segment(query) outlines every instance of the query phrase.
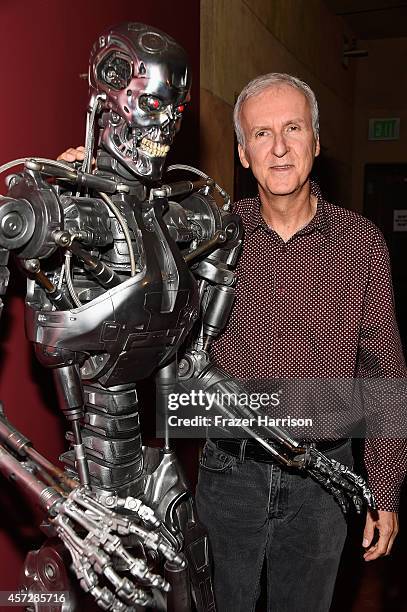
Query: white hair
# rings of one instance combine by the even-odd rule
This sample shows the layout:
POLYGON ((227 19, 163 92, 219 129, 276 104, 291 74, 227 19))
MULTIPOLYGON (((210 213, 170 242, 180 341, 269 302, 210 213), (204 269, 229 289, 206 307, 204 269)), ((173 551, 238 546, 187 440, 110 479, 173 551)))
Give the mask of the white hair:
POLYGON ((257 95, 269 88, 275 86, 290 86, 302 92, 308 101, 310 108, 312 120, 312 126, 315 138, 317 139, 319 135, 319 113, 317 100, 314 93, 308 84, 296 77, 285 73, 269 73, 258 77, 247 84, 241 92, 235 104, 233 117, 235 130, 238 143, 244 147, 244 135, 240 121, 242 108, 247 99, 257 95))

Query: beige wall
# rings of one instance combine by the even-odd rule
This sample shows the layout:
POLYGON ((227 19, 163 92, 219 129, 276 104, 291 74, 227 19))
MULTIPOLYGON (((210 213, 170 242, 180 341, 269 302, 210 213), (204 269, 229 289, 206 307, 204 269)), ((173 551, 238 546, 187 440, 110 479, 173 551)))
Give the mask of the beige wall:
POLYGON ((407 163, 407 83, 405 61, 407 54, 407 38, 361 41, 360 46, 368 50, 369 56, 358 60, 355 96, 354 129, 353 174, 353 196, 352 207, 357 210, 362 210, 363 203, 364 165, 368 163, 407 163), (395 141, 368 141, 368 118, 400 117, 400 139, 395 141))
POLYGON ((341 19, 330 13, 321 0, 201 0, 201 166, 232 194, 234 169, 233 150, 232 107, 237 94, 250 79, 267 72, 276 71, 292 73, 307 81, 315 91, 320 102, 321 118, 321 143, 324 157, 329 161, 336 177, 338 198, 349 206, 351 187, 353 97, 355 65, 353 60, 347 70, 342 64, 343 38, 344 34, 350 35, 341 19))

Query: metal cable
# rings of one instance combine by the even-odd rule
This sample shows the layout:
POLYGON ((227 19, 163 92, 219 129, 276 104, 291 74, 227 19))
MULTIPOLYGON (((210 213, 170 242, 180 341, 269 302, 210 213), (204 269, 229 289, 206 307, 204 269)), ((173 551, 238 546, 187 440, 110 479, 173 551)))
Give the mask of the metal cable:
POLYGON ((99 99, 106 99, 106 94, 98 94, 93 101, 93 105, 91 111, 87 113, 86 127, 85 144, 85 153, 83 162, 81 168, 82 172, 91 173, 91 166, 92 154, 94 143, 94 124, 96 115, 99 109, 99 99))
POLYGON ((71 266, 70 268, 71 260, 72 255, 70 251, 65 251, 65 277, 68 290, 71 297, 77 307, 82 306, 82 303, 77 295, 73 286, 71 274, 71 266))
POLYGON ((175 170, 184 170, 192 172, 201 177, 206 179, 210 177, 202 171, 191 166, 182 164, 175 164, 170 166, 166 169, 166 173, 175 170))
POLYGON ((15 166, 24 164, 28 161, 32 161, 40 163, 46 163, 62 169, 72 171, 72 166, 68 162, 64 162, 55 160, 51 160, 46 158, 30 157, 24 157, 26 158, 21 158, 8 162, 0 167, 0 174, 6 171, 15 166))
POLYGON ((132 244, 131 238, 125 218, 123 217, 118 208, 107 194, 102 192, 98 192, 99 194, 113 213, 120 225, 123 231, 127 244, 129 252, 131 271, 131 275, 132 277, 136 275, 136 264, 132 244))
POLYGON ((62 287, 64 275, 65 268, 65 264, 62 264, 59 276, 57 287, 60 290, 62 287))
MULTIPOLYGON (((205 179, 209 179, 214 180, 202 171, 191 166, 183 164, 175 164, 170 166, 166 169, 166 173, 175 170, 183 170, 188 171, 197 175, 205 179)), ((225 205, 227 208, 230 204, 230 198, 229 194, 214 181, 213 184, 220 194, 225 200, 225 205)))

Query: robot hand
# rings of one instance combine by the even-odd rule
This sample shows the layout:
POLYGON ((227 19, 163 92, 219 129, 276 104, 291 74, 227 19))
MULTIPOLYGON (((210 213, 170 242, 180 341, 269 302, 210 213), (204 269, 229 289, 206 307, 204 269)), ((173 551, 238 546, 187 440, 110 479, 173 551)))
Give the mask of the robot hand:
POLYGON ((170 587, 167 581, 159 575, 151 572, 145 560, 131 555, 123 545, 122 536, 134 535, 145 550, 157 552, 168 561, 181 569, 185 567, 185 561, 182 555, 178 554, 159 532, 161 521, 157 519, 152 510, 134 498, 116 499, 116 506, 124 506, 131 509, 138 519, 137 523, 125 515, 120 515, 104 506, 86 488, 78 487, 71 492, 66 500, 60 504, 57 514, 51 521, 61 539, 71 554, 72 560, 72 567, 83 589, 91 594, 102 609, 120 611, 131 610, 135 604, 143 606, 160 607, 160 591, 168 592, 170 587), (135 583, 125 576, 121 573, 131 574, 135 579, 135 583), (101 584, 101 579, 107 586, 101 584))
POLYGON ((252 436, 280 463, 286 466, 304 470, 316 481, 335 497, 345 515, 349 509, 350 502, 354 505, 356 512, 361 513, 365 504, 373 510, 377 507, 372 493, 363 477, 353 472, 350 468, 336 460, 329 458, 316 448, 315 444, 311 443, 304 444, 292 439, 289 433, 280 428, 267 427, 267 439, 259 437, 258 427, 252 436), (285 444, 284 449, 280 448, 281 443, 285 444), (278 443, 273 442, 277 437, 278 443))
POLYGON ((92 491, 78 484, 34 449, 30 440, 13 427, 0 410, 0 472, 20 488, 47 515, 48 521, 71 554, 72 567, 83 589, 91 594, 102 609, 122 612, 134 609, 135 604, 163 609, 163 594, 171 588, 165 579, 151 572, 145 557, 160 557, 167 561, 173 568, 182 569, 186 567, 186 561, 166 535, 168 530, 155 515, 152 509, 134 497, 121 498, 113 494, 100 501, 92 491), (131 539, 131 550, 141 550, 142 558, 135 557, 126 547, 131 539), (135 578, 135 582, 123 575, 122 571, 135 578))
POLYGON ((361 476, 354 473, 350 468, 335 460, 327 457, 311 444, 306 446, 306 453, 296 456, 294 461, 299 463, 300 467, 302 467, 317 481, 333 495, 339 504, 344 514, 346 514, 349 508, 349 500, 353 503, 357 512, 360 514, 365 503, 370 509, 375 509, 375 503, 373 495, 366 482, 361 476))
POLYGON ((292 439, 289 433, 281 428, 267 427, 267 438, 258 437, 260 428, 256 427, 256 431, 251 434, 263 448, 271 454, 278 462, 287 467, 305 471, 335 498, 345 515, 348 511, 351 503, 358 514, 362 513, 365 504, 372 510, 377 509, 373 494, 363 477, 352 471, 349 467, 334 459, 328 457, 316 448, 315 443, 301 443, 292 439))
POLYGON ((267 427, 267 439, 259 437, 258 426, 252 435, 263 448, 273 455, 276 461, 287 467, 304 470, 336 499, 344 514, 348 512, 351 502, 358 514, 362 512, 365 504, 372 510, 376 509, 376 504, 372 493, 363 477, 355 473, 347 466, 334 459, 328 457, 316 448, 315 443, 301 443, 291 438, 290 434, 281 428, 267 427))
POLYGON ((372 493, 363 477, 353 472, 350 468, 336 460, 329 458, 315 447, 314 443, 301 443, 292 439, 289 433, 280 427, 267 427, 267 440, 259 436, 258 427, 253 436, 278 462, 286 466, 304 470, 331 494, 335 497, 345 515, 349 509, 350 502, 354 505, 356 512, 361 513, 365 504, 373 510, 377 507, 372 493), (273 440, 279 439, 277 443, 273 440))

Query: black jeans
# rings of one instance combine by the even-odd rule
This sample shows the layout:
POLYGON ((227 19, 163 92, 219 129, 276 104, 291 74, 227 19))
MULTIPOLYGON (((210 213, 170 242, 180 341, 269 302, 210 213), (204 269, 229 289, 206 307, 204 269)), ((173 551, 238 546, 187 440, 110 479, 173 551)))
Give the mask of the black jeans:
MULTIPOLYGON (((260 588, 260 577, 264 560, 267 564, 267 611, 272 612, 328 612, 330 605, 340 558, 346 536, 346 521, 335 499, 309 476, 283 469, 274 463, 262 463, 251 460, 243 461, 218 449, 211 441, 207 441, 202 456, 196 498, 199 517, 207 529, 213 553, 215 595, 219 612, 249 612, 254 611, 260 588)), ((351 442, 326 454, 347 465, 352 466, 351 442)))

